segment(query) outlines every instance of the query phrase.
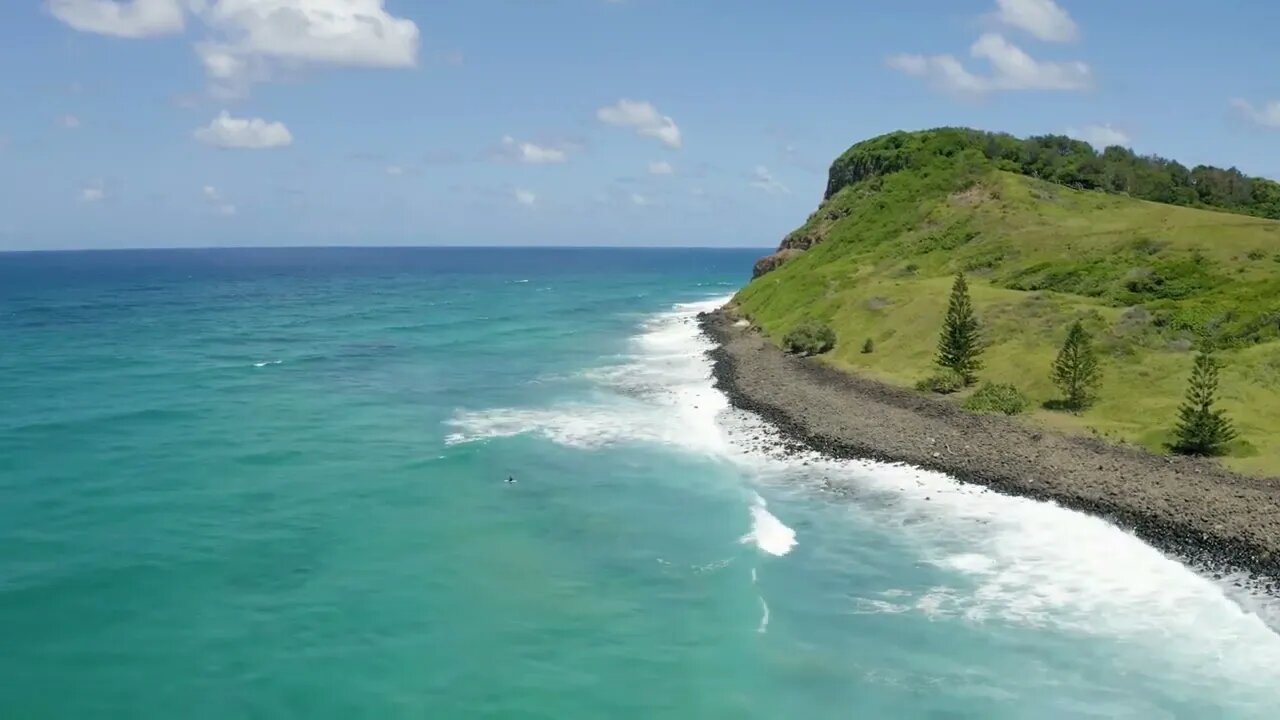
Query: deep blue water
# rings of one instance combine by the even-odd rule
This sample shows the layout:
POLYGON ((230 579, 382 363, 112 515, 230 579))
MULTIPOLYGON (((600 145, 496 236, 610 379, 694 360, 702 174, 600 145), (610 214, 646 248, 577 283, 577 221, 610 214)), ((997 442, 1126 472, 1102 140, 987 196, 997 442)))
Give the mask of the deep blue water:
POLYGON ((1270 718, 1280 706, 1280 640, 1259 617, 1262 601, 1233 595, 1101 521, 1031 501, 1000 497, 907 467, 774 457, 746 449, 740 438, 770 431, 714 392, 693 317, 743 284, 758 250, 332 249, 0 253, 0 717, 957 718, 1270 718))

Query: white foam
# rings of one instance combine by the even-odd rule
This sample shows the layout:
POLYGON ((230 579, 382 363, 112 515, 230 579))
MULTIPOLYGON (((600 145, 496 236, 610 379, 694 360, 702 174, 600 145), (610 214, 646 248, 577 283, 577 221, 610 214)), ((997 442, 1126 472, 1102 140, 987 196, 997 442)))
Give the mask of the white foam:
POLYGON ((445 438, 449 445, 527 434, 536 435, 569 447, 589 449, 619 444, 652 443, 678 447, 696 453, 723 456, 730 452, 729 441, 716 419, 728 406, 727 398, 712 388, 710 369, 703 355, 710 346, 696 327, 696 313, 721 306, 727 297, 700 302, 680 304, 644 323, 643 332, 632 340, 634 352, 616 359, 618 363, 586 371, 586 377, 611 393, 596 402, 575 402, 544 408, 503 408, 459 412, 447 423, 453 431, 445 438))
POLYGON ((758 597, 762 612, 762 616, 759 624, 757 630, 758 633, 762 634, 766 633, 769 624, 770 616, 769 607, 762 595, 758 597))
POLYGON ((750 509, 752 520, 751 530, 740 539, 743 544, 752 544, 765 553, 780 557, 789 553, 797 543, 794 530, 783 523, 775 516, 768 511, 766 502, 759 494, 755 494, 753 503, 750 509))
MULTIPOLYGON (((848 487, 866 500, 848 504, 850 514, 909 543, 922 561, 946 571, 947 584, 916 591, 890 589, 853 600, 855 612, 913 613, 972 622, 1002 622, 1119 638, 1150 648, 1153 656, 1191 664, 1199 671, 1280 684, 1280 637, 1267 624, 1280 625, 1280 611, 1274 601, 1236 591, 1196 573, 1107 522, 1042 502, 999 495, 940 474, 898 464, 788 456, 766 447, 777 432, 758 417, 730 408, 724 395, 714 390, 706 351, 711 347, 696 325, 695 314, 721 305, 724 298, 677 306, 645 323, 629 354, 587 376, 604 391, 601 401, 530 409, 509 408, 459 413, 453 420, 452 444, 520 434, 535 434, 566 446, 585 448, 632 442, 659 443, 738 464, 764 487, 832 487, 848 487)), ((751 530, 742 539, 769 556, 784 556, 797 545, 794 531, 774 516, 759 496, 750 506, 751 530)))
POLYGON ((271 365, 277 365, 282 364, 283 360, 273 360, 269 361, 254 362, 254 367, 260 368, 265 367, 271 365))

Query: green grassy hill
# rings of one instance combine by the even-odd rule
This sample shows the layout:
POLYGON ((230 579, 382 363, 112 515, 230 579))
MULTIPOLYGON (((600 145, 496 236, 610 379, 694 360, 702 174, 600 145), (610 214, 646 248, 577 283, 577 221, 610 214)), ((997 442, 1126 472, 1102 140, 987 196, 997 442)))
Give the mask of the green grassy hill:
POLYGON ((1224 461, 1232 469, 1255 474, 1280 475, 1280 221, 1148 201, 1102 191, 1074 189, 1005 169, 1008 165, 971 146, 938 151, 937 135, 960 131, 897 134, 918 142, 908 162, 869 162, 856 146, 833 166, 828 196, 809 220, 782 243, 795 250, 780 267, 754 280, 734 299, 740 310, 776 341, 805 318, 821 319, 836 329, 838 344, 825 361, 896 384, 909 385, 932 373, 937 338, 954 273, 966 271, 987 344, 982 379, 1015 384, 1034 402, 1028 419, 1067 431, 1092 432, 1161 452, 1169 439, 1197 346, 1208 338, 1223 359, 1222 401, 1241 434, 1224 461), (1104 374, 1098 403, 1080 415, 1044 409, 1042 404, 1059 396, 1049 377, 1050 365, 1072 321, 1082 320, 1098 342, 1104 374), (867 337, 874 340, 874 353, 860 352, 867 337))

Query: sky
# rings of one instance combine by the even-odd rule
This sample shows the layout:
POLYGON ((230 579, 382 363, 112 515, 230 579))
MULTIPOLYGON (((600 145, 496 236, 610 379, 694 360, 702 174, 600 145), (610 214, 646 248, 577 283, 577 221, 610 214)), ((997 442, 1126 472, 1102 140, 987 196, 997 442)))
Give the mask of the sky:
POLYGON ((771 246, 808 216, 821 200, 827 166, 850 144, 885 132, 950 125, 1028 134, 1063 133, 1091 141, 1280 179, 1280 4, 1272 0, 1163 0, 1155 2, 1084 0, 264 0, 5 0, 0 5, 0 250, 147 247, 317 245, 484 245, 771 246))

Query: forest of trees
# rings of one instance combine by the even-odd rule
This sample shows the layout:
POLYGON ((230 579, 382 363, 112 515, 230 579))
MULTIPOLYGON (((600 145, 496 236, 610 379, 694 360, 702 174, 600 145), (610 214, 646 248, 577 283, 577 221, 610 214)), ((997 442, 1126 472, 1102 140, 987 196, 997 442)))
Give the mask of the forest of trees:
POLYGON ((1235 168, 1225 169, 1201 165, 1189 169, 1175 161, 1156 156, 1141 156, 1121 146, 1112 146, 1098 152, 1088 143, 1057 134, 1020 139, 1009 135, 962 128, 944 128, 928 131, 891 133, 854 145, 831 167, 826 198, 848 185, 870 177, 910 168, 924 169, 942 159, 965 155, 988 160, 998 168, 1080 189, 1092 189, 1125 194, 1140 199, 1280 219, 1280 183, 1264 178, 1248 177, 1235 168))

